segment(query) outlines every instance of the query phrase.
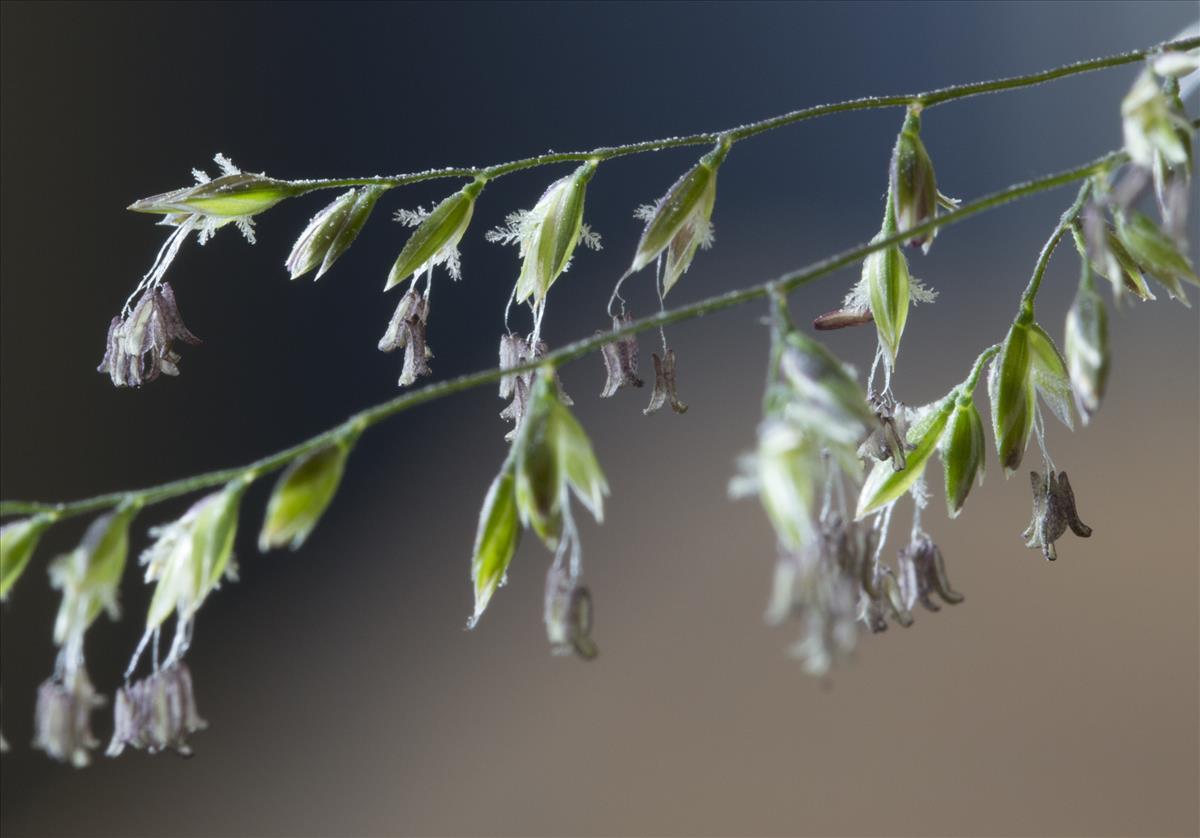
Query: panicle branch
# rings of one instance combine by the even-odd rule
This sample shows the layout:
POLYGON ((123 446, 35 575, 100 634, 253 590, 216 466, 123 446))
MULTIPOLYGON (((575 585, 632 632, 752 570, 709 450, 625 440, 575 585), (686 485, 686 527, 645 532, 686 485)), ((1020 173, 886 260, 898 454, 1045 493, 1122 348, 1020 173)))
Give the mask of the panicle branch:
POLYGON ((1030 474, 1034 508, 1024 543, 1051 561, 1066 530, 1086 539, 1093 531, 1078 518, 1073 486, 1049 456, 1042 406, 1071 429, 1076 410, 1085 424, 1100 406, 1109 368, 1106 308, 1092 275, 1109 278, 1116 302, 1152 299, 1145 274, 1186 306, 1185 284, 1200 285, 1184 241, 1195 122, 1185 117, 1178 78, 1200 69, 1200 38, 1189 39, 1003 80, 954 86, 921 94, 867 98, 804 109, 727 130, 564 154, 548 154, 486 167, 443 169, 391 177, 288 182, 241 170, 220 154, 217 178, 196 171, 197 184, 138 201, 129 209, 159 215, 171 231, 152 267, 111 325, 101 370, 118 386, 137 386, 179 372, 175 342, 200 343, 184 324, 165 272, 192 232, 202 244, 223 226, 235 225, 252 244, 254 217, 283 200, 323 189, 348 189, 310 219, 285 262, 290 277, 325 274, 354 242, 386 190, 435 177, 468 180, 430 210, 399 210, 395 220, 414 229, 389 271, 384 290, 407 283, 379 349, 405 349, 401 387, 432 373, 426 337, 435 272, 461 279, 460 244, 486 185, 506 174, 569 161, 581 165, 549 185, 533 207, 514 212, 487 240, 517 245, 521 267, 505 312, 498 367, 423 386, 356 413, 337 426, 257 462, 153 486, 64 503, 0 502, 0 516, 26 515, 0 528, 0 598, 7 598, 49 526, 66 518, 98 512, 77 548, 50 563, 51 583, 63 593, 54 635, 59 652, 52 676, 39 688, 35 745, 55 758, 85 766, 99 742, 91 733, 91 714, 106 701, 91 687, 84 661, 85 633, 103 611, 116 618, 132 523, 147 506, 208 489, 179 519, 151 528, 154 541, 139 557, 154 588, 143 633, 116 697, 110 756, 130 747, 191 753, 187 737, 207 726, 196 710, 191 673, 184 661, 202 602, 238 572, 234 549, 244 491, 263 476, 279 472, 257 540, 259 551, 301 547, 329 508, 358 439, 367 429, 414 406, 498 382, 512 444, 484 498, 470 564, 475 604, 467 625, 474 628, 505 581, 524 532, 531 530, 549 551, 543 616, 551 651, 591 660, 598 654, 575 504, 601 522, 609 484, 556 373, 560 366, 599 350, 609 377, 601 397, 640 386, 637 334, 658 328, 662 342, 647 416, 669 403, 677 415, 689 409, 677 396, 677 360, 664 327, 767 297, 771 301, 771 351, 756 450, 745 456, 730 493, 758 497, 778 538, 778 559, 767 621, 799 620, 804 634, 793 650, 810 672, 821 675, 853 655, 862 625, 872 633, 912 624, 916 604, 931 612, 964 600, 950 585, 942 553, 921 522, 931 494, 925 470, 936 454, 942 463, 947 513, 956 518, 986 470, 986 438, 974 392, 985 371, 995 447, 1007 477, 1019 469, 1031 440, 1037 440, 1043 468, 1030 474), (736 143, 779 127, 830 114, 884 107, 906 108, 891 158, 882 226, 871 240, 776 278, 667 310, 665 297, 712 242, 718 173, 736 143), (897 362, 911 304, 934 302, 936 293, 911 275, 905 245, 928 252, 939 230, 1018 199, 1083 181, 1042 249, 1007 333, 977 356, 966 378, 934 402, 912 409, 895 396, 897 362), (1125 147, 1082 165, 965 202, 942 195, 922 134, 922 112, 942 103, 1017 88, 1145 59, 1148 64, 1121 105, 1125 147), (634 214, 646 223, 629 268, 617 281, 607 310, 613 327, 549 352, 541 336, 548 295, 573 263, 579 245, 599 251, 600 238, 585 221, 586 189, 601 163, 621 156, 692 145, 712 147, 659 198, 634 214), (863 266, 841 309, 815 319, 817 330, 874 323, 878 348, 864 390, 855 371, 795 326, 787 311, 788 293, 857 262, 863 266), (1080 256, 1080 283, 1065 323, 1064 353, 1035 316, 1035 301, 1052 254, 1069 232, 1080 256), (660 311, 635 321, 619 291, 623 281, 653 264, 660 311), (897 504, 912 500, 911 534, 889 562, 885 550, 897 504), (1137 209, 1136 200, 1152 185, 1161 224, 1137 209), (513 306, 528 308, 531 332, 520 335, 509 326, 513 306), (159 653, 169 624, 174 629, 164 657, 159 653), (148 658, 149 673, 131 681, 148 658))

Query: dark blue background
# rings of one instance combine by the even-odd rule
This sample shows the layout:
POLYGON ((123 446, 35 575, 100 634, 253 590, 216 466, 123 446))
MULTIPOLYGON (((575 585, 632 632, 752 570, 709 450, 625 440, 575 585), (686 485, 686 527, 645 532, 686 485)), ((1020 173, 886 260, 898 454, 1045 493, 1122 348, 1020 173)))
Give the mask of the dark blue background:
MULTIPOLYGON (((461 631, 470 603, 467 563, 478 503, 504 451, 494 392, 466 394, 411 413, 363 438, 329 518, 302 552, 259 557, 252 542, 267 487, 251 492, 243 514, 242 579, 205 605, 190 658, 210 732, 196 736, 196 759, 128 757, 77 774, 27 751, 35 685, 51 671, 53 598, 40 571, 46 556, 72 546, 72 527, 56 529, 3 612, 3 729, 17 751, 4 757, 1 813, 5 834, 957 833, 1186 832, 1196 828, 1195 439, 1195 315, 1161 301, 1114 322, 1119 353, 1108 411, 1089 438, 1053 431, 1052 448, 1101 519, 1092 544, 1070 544, 1052 575, 1015 538, 1029 512, 1024 483, 998 474, 943 538, 969 605, 873 646, 833 694, 804 678, 758 621, 774 549, 760 512, 722 497, 735 456, 752 444, 766 344, 756 307, 673 329, 688 416, 641 417, 643 393, 599 403, 600 361, 586 360, 563 372, 614 485, 609 524, 586 532, 603 655, 592 669, 546 658, 540 627, 541 550, 529 542, 479 631, 461 631), (1144 531, 1158 533, 1157 609, 1107 622, 1144 531)), ((118 393, 96 372, 108 321, 149 263, 163 231, 122 208, 136 198, 182 185, 219 150, 246 169, 291 178, 416 171, 723 128, 806 105, 1010 75, 1153 44, 1195 19, 1195 3, 6 4, 2 8, 1 493, 5 498, 68 499, 248 461, 297 441, 395 393, 400 359, 374 350, 397 297, 379 292, 406 232, 387 220, 393 209, 437 202, 453 185, 438 181, 389 193, 355 246, 321 282, 288 281, 282 260, 321 197, 285 203, 259 219, 257 247, 224 230, 203 249, 188 245, 169 274, 188 324, 206 343, 183 351, 182 378, 118 393)), ((879 110, 810 122, 738 146, 721 169, 714 251, 701 254, 670 303, 756 282, 869 238, 879 228, 887 160, 902 114, 879 110)), ((942 189, 967 199, 1094 157, 1120 144, 1118 105, 1136 70, 1126 68, 937 108, 924 123, 942 189)), ((1063 191, 1027 201, 946 233, 912 268, 943 296, 911 317, 898 386, 914 404, 940 395, 1003 330, 1037 250, 1070 195, 1063 191)), ((511 176, 487 188, 463 248, 463 282, 439 275, 429 333, 438 378, 492 366, 516 256, 481 239, 514 208, 530 206, 559 169, 511 176)), ((682 149, 604 164, 588 192, 587 218, 604 235, 605 251, 582 254, 551 296, 546 333, 557 344, 604 326, 603 305, 640 232, 630 210, 659 196, 701 151, 682 149)), ((122 624, 99 623, 89 636, 90 671, 101 688, 113 689, 148 597, 131 567, 122 624)), ((1053 264, 1039 307, 1058 335, 1077 267, 1068 253, 1053 264)), ((796 297, 801 315, 829 309, 855 279, 848 271, 796 297)), ((834 350, 864 365, 873 339, 863 331, 831 338, 834 350)), ((647 274, 629 285, 637 313, 654 306, 647 274)), ((142 514, 145 526, 183 510, 179 503, 142 514)))

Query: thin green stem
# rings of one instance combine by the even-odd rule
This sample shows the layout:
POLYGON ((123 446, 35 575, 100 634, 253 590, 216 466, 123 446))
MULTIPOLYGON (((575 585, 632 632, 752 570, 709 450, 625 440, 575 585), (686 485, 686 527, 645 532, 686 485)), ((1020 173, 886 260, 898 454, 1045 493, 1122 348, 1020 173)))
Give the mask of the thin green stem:
POLYGON ((1001 344, 994 344, 982 351, 973 364, 972 369, 967 379, 960 385, 962 394, 970 397, 977 385, 978 381, 987 362, 1000 352, 1001 344))
POLYGON ((1164 50, 1188 50, 1200 45, 1200 38, 1189 38, 1145 49, 1075 63, 1048 70, 997 80, 955 85, 924 93, 867 97, 805 108, 729 129, 600 148, 578 152, 550 153, 484 167, 449 167, 399 175, 340 179, 298 180, 288 182, 300 189, 299 194, 326 189, 371 185, 394 187, 435 179, 483 177, 493 179, 520 171, 554 164, 592 160, 605 161, 620 157, 681 147, 714 144, 723 137, 732 143, 799 122, 846 112, 918 105, 926 110, 937 105, 985 94, 1029 87, 1066 77, 1134 63, 1164 50))
POLYGON ((1032 275, 1020 301, 1020 314, 1032 317, 1034 301, 1038 292, 1050 258, 1065 234, 1070 230, 1078 217, 1091 190, 1091 182, 1086 182, 1080 189, 1075 200, 1062 216, 1040 253, 1032 275))
POLYGON ((109 508, 131 499, 150 504, 223 484, 248 473, 260 477, 347 435, 357 433, 405 410, 463 391, 499 381, 500 377, 546 366, 559 366, 584 356, 617 339, 651 329, 703 316, 772 295, 782 295, 857 262, 877 251, 961 221, 1012 201, 1081 180, 1127 161, 1125 152, 1113 152, 1079 167, 1015 185, 979 199, 908 230, 856 246, 775 279, 714 296, 684 306, 645 317, 621 329, 575 341, 535 361, 514 367, 489 369, 423 387, 357 413, 339 425, 287 449, 250 464, 194 476, 140 490, 113 493, 60 504, 11 501, 0 503, 0 516, 52 512, 61 519, 109 508))
POLYGON ((926 108, 948 101, 984 94, 1004 91, 1037 85, 1070 76, 1133 63, 1161 51, 1176 50, 1188 50, 1200 45, 1200 38, 1194 37, 1164 44, 1145 50, 1124 53, 1108 57, 1077 62, 1041 72, 987 82, 982 82, 948 87, 916 97, 917 102, 926 108))
POLYGON ((775 386, 779 379, 781 359, 783 355, 785 336, 794 329, 789 310, 786 291, 778 287, 771 287, 768 292, 771 305, 770 328, 770 351, 763 397, 763 415, 771 414, 771 403, 774 397, 775 386))

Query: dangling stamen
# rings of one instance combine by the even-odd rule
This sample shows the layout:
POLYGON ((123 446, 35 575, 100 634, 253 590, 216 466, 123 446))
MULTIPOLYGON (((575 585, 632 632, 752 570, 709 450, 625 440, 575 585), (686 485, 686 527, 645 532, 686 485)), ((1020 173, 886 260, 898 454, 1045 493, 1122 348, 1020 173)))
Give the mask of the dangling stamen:
POLYGON ((156 634, 156 630, 147 629, 143 634, 139 642, 123 675, 125 682, 128 683, 140 660, 140 658, 151 639, 152 635, 156 634))
POLYGON ((152 669, 153 673, 158 673, 160 669, 160 646, 161 626, 156 626, 153 632, 152 645, 152 669))
MULTIPOLYGON (((621 305, 621 316, 624 317, 626 310, 626 301, 620 293, 621 287, 631 274, 628 273, 619 278, 615 285, 611 296, 607 306, 607 312, 610 317, 616 317, 613 313, 613 303, 619 300, 621 305)), ((661 304, 664 294, 662 287, 662 272, 663 256, 660 254, 656 262, 656 283, 661 304)))
POLYGON ((876 567, 880 564, 883 550, 887 540, 892 513, 894 509, 894 503, 887 506, 876 514, 873 528, 878 536, 873 557, 873 566, 876 567))
POLYGON ((422 296, 425 301, 429 301, 431 293, 433 266, 432 265, 424 272, 425 284, 425 288, 422 296))
MULTIPOLYGON (((656 263, 656 286, 658 297, 660 304, 660 313, 665 314, 665 291, 663 287, 662 276, 662 262, 661 257, 656 263)), ((666 355, 668 348, 665 332, 665 325, 660 324, 659 329, 664 356, 666 355)))
POLYGON ((582 551, 578 532, 571 513, 571 505, 565 489, 562 503, 563 533, 563 542, 570 542, 570 558, 568 568, 570 578, 573 583, 582 576, 582 551))
POLYGON ((1035 405, 1033 425, 1035 435, 1044 463, 1047 474, 1055 472, 1056 468, 1047 450, 1045 440, 1044 423, 1040 405, 1035 405))
POLYGON ((928 502, 928 488, 923 474, 914 483, 910 490, 914 503, 911 535, 910 540, 914 542, 925 533, 921 526, 921 513, 928 502))
POLYGON ((534 321, 534 328, 531 336, 530 345, 535 346, 539 343, 542 324, 546 306, 547 298, 545 296, 533 306, 534 321))
POLYGON ((160 283, 168 268, 175 258, 184 240, 196 225, 196 216, 190 216, 187 220, 177 226, 160 248, 150 269, 127 299, 122 310, 122 318, 128 317, 132 311, 134 301, 140 293, 149 288, 155 287, 160 283))
POLYGON ((173 636, 171 645, 168 651, 166 662, 169 665, 179 659, 184 645, 184 628, 186 621, 181 616, 177 614, 175 632, 173 636))
POLYGON ((819 522, 826 523, 829 519, 832 513, 832 476, 829 466, 829 453, 827 449, 821 450, 821 458, 825 473, 821 509, 819 515, 819 522))
POLYGON ((504 312, 504 325, 506 333, 511 333, 511 328, 509 324, 510 320, 510 312, 516 296, 516 287, 514 283, 513 289, 510 293, 504 312))
POLYGON ((884 384, 882 392, 875 391, 875 382, 877 371, 885 358, 882 346, 877 346, 868 380, 867 395, 869 400, 879 397, 891 398, 892 394, 891 385, 891 366, 886 362, 882 363, 884 384))

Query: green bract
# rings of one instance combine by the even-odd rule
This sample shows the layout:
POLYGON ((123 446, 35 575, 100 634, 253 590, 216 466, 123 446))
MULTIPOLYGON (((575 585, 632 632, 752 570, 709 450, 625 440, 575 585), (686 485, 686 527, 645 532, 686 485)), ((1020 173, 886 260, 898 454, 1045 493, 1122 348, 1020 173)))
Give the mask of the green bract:
POLYGON ((599 522, 603 516, 603 497, 608 493, 608 486, 585 432, 558 397, 556 377, 550 370, 538 374, 515 443, 515 497, 522 524, 531 526, 551 549, 556 548, 561 526, 562 507, 569 488, 599 522))
POLYGON ((798 554, 818 537, 813 505, 818 483, 831 469, 839 468, 856 480, 860 467, 856 452, 859 445, 878 422, 851 370, 818 342, 791 328, 784 333, 777 332, 774 338, 778 376, 768 391, 765 406, 767 418, 759 428, 757 451, 742 459, 741 474, 731 483, 730 491, 733 496, 756 495, 764 507, 783 549, 798 554))
POLYGON ((522 525, 531 526, 541 539, 552 549, 556 547, 561 528, 561 508, 564 486, 561 463, 558 457, 553 417, 556 394, 546 384, 544 375, 538 374, 528 408, 523 418, 515 442, 515 496, 522 525))
POLYGON ((717 170, 729 151, 730 142, 723 138, 716 148, 704 156, 694 167, 684 174, 656 204, 639 241, 633 262, 627 273, 634 273, 652 262, 669 247, 663 279, 663 293, 667 293, 689 267, 697 248, 711 241, 711 216, 715 202, 716 178, 717 170))
POLYGON ((999 457, 1006 474, 1010 474, 1019 466, 1033 428, 1036 409, 1036 398, 1039 394, 1054 414, 1068 427, 1073 427, 1070 400, 1070 381, 1064 359, 1053 341, 1041 326, 1034 322, 1032 308, 1026 308, 1015 320, 1004 341, 999 355, 989 368, 988 387, 994 433, 999 457))
POLYGON ((812 504, 817 476, 821 474, 820 452, 811 437, 789 422, 778 420, 767 420, 760 429, 758 447, 753 459, 754 479, 761 502, 783 548, 798 552, 815 537, 815 524, 812 517, 812 504))
MULTIPOLYGON (((232 484, 215 497, 213 502, 203 507, 196 520, 192 538, 193 560, 200 598, 205 597, 216 586, 229 567, 237 526, 240 501, 245 489, 245 484, 239 481, 232 484)), ((199 600, 194 606, 199 607, 199 600)))
POLYGON ((988 389, 991 406, 993 430, 999 459, 1008 475, 1018 468, 1033 427, 1035 404, 1035 393, 1032 375, 1032 351, 1029 335, 1032 319, 1032 314, 1027 318, 1020 318, 1014 322, 1005 338, 999 355, 991 364, 988 379, 988 389))
POLYGON ((1183 78, 1200 68, 1200 49, 1194 49, 1187 51, 1172 49, 1166 49, 1153 59, 1151 66, 1157 75, 1173 79, 1183 78))
POLYGON ((80 637, 103 609, 114 619, 119 616, 117 596, 127 556, 129 527, 139 507, 129 505, 96 518, 89 526, 80 544, 71 552, 58 557, 49 567, 52 585, 62 591, 62 600, 55 624, 54 639, 60 646, 72 637, 80 637))
POLYGON ((1200 286, 1200 279, 1188 258, 1171 238, 1162 232, 1144 213, 1134 212, 1128 217, 1120 213, 1117 218, 1117 236, 1140 268, 1154 277, 1165 287, 1170 296, 1190 306, 1181 282, 1200 286))
POLYGON ((0 601, 6 599, 9 592, 26 567, 34 552, 41 536, 53 521, 53 516, 40 515, 11 522, 0 528, 0 601))
MULTIPOLYGON (((899 245, 893 245, 868 255, 864 261, 862 271, 862 282, 866 288, 870 308, 876 327, 880 345, 884 351, 884 359, 890 368, 894 366, 909 309, 911 280, 906 259, 899 245)), ((873 244, 890 235, 886 229, 873 239, 873 244)))
POLYGON ((1165 94, 1153 73, 1146 69, 1138 78, 1122 102, 1121 110, 1125 147, 1131 160, 1141 166, 1149 168, 1154 165, 1156 153, 1173 166, 1186 165, 1189 161, 1192 127, 1188 120, 1165 94))
POLYGON ((538 301, 542 300, 552 284, 567 268, 582 235, 584 204, 586 188, 596 169, 596 162, 589 161, 578 168, 574 173, 555 182, 546 191, 530 213, 525 223, 529 225, 528 235, 522 237, 520 249, 523 265, 516 289, 516 302, 523 302, 531 297, 538 301))
MULTIPOLYGON (((904 232, 933 219, 936 212, 938 197, 934 168, 920 135, 920 113, 910 107, 894 148, 889 171, 890 189, 898 232, 904 232)), ((908 241, 910 246, 922 246, 926 253, 936 233, 932 232, 908 241)))
POLYGON ((281 201, 296 194, 296 188, 286 182, 274 180, 261 174, 238 171, 192 187, 159 194, 135 202, 127 208, 139 212, 159 214, 185 213, 220 218, 249 217, 269 209, 281 201))
POLYGON ((1049 334, 1036 322, 1029 327, 1029 340, 1032 353, 1031 377, 1036 391, 1058 419, 1069 428, 1073 428, 1071 409, 1071 386, 1065 360, 1049 334))
POLYGON ((387 290, 438 261, 456 248, 471 220, 475 201, 485 184, 484 180, 475 180, 445 199, 423 220, 409 238, 390 271, 385 288, 387 290))
POLYGON ((1107 313, 1103 300, 1095 289, 1086 262, 1082 269, 1083 275, 1074 301, 1066 317, 1064 345, 1069 376, 1077 407, 1084 422, 1088 422, 1098 409, 1104 394, 1109 370, 1108 332, 1107 313))
POLYGON ((260 552, 286 545, 293 550, 298 549, 305 541, 334 497, 340 482, 352 441, 342 441, 325 446, 292 463, 281 476, 272 493, 258 542, 260 552))
POLYGON ((946 500, 948 513, 951 518, 957 517, 976 479, 982 484, 985 468, 985 440, 982 420, 971 393, 961 393, 957 396, 954 408, 938 446, 939 454, 943 462, 946 500))
POLYGON ((319 267, 315 279, 319 279, 351 245, 365 224, 379 198, 387 189, 382 186, 365 186, 342 194, 313 217, 304 231, 295 243, 285 264, 292 280, 319 267))
POLYGON ((515 467, 510 459, 491 484, 481 510, 474 547, 471 570, 475 599, 474 612, 469 624, 473 627, 485 610, 494 592, 503 582, 519 541, 520 533, 519 519, 515 491, 515 467))
POLYGON ((827 348, 797 330, 788 333, 784 350, 780 358, 780 373, 789 390, 780 406, 788 420, 811 432, 835 442, 856 447, 877 420, 855 378, 853 371, 833 355, 827 348))
POLYGON ((954 393, 939 401, 922 408, 909 428, 907 440, 912 449, 907 456, 907 466, 902 470, 897 472, 889 461, 876 462, 866 480, 860 493, 856 516, 857 520, 895 501, 908 491, 922 474, 930 457, 937 448, 943 432, 955 407, 954 393))
POLYGON ((147 581, 156 581, 157 585, 147 615, 147 630, 160 626, 176 610, 181 620, 191 619, 209 593, 218 586, 221 579, 230 569, 240 501, 248 484, 239 479, 194 504, 182 518, 158 530, 158 538, 142 558, 147 565, 147 581))
POLYGON ((481 510, 472 562, 475 608, 469 626, 474 626, 503 581, 516 549, 521 525, 531 526, 550 549, 557 549, 563 528, 564 508, 571 491, 600 522, 603 515, 603 498, 609 490, 586 434, 559 398, 557 380, 553 370, 543 369, 538 373, 508 459, 490 487, 481 510))
POLYGON ((1155 299, 1146 282, 1139 266, 1123 245, 1112 227, 1105 225, 1103 236, 1096 236, 1095 252, 1088 251, 1086 247, 1080 252, 1086 252, 1092 270, 1109 280, 1112 285, 1114 297, 1119 300, 1127 290, 1143 301, 1155 299))
POLYGON ((598 523, 603 521, 603 499, 608 493, 608 484, 599 465, 586 432, 567 408, 559 402, 556 394, 557 408, 554 415, 559 456, 562 464, 562 471, 568 485, 576 497, 592 515, 598 523))

